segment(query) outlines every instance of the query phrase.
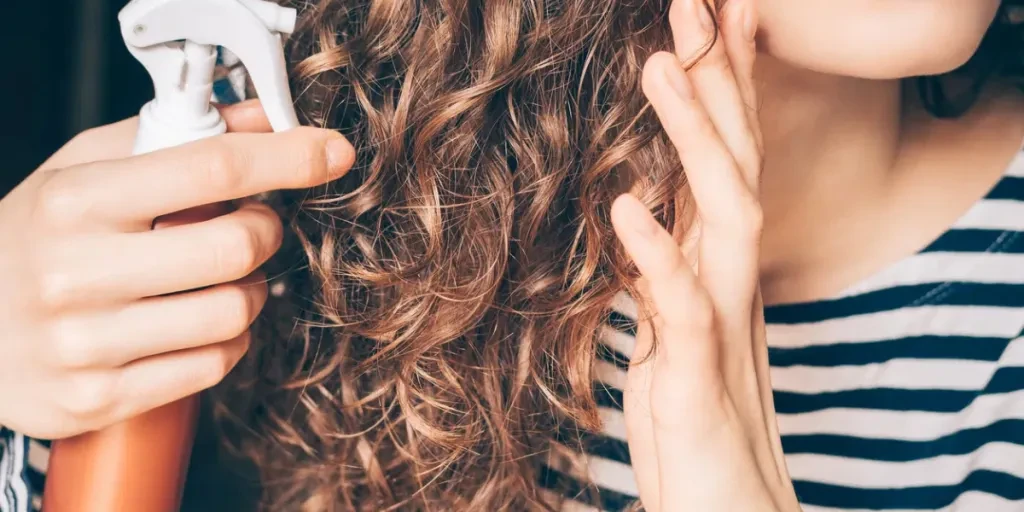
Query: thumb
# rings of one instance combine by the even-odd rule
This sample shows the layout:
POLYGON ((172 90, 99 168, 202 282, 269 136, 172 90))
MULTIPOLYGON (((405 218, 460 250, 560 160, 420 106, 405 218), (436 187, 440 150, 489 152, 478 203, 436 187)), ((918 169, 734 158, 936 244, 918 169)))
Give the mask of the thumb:
POLYGON ((258 99, 252 99, 229 105, 215 105, 218 110, 225 121, 229 132, 238 132, 261 133, 273 131, 261 103, 258 99))

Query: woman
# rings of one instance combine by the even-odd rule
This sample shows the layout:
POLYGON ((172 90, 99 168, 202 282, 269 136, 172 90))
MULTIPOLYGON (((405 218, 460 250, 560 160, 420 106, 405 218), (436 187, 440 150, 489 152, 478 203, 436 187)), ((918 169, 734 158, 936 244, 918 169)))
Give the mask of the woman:
MULTIPOLYGON (((324 160, 322 132, 236 137, 150 157, 69 169, 55 176, 114 174, 105 193, 130 190, 118 168, 171 166, 218 143, 247 152, 214 169, 256 164, 255 179, 231 180, 199 199, 160 202, 152 196, 117 207, 141 219, 267 189, 298 188, 276 196, 296 242, 279 256, 286 280, 251 357, 223 390, 228 440, 260 469, 267 507, 273 510, 447 510, 572 508, 588 502, 605 509, 694 510, 900 509, 1011 510, 1019 505, 1024 469, 1020 451, 1022 332, 1021 164, 1017 160, 1024 134, 1021 93, 1004 82, 1020 70, 1020 36, 1009 18, 1011 2, 730 0, 714 7, 699 2, 483 1, 353 3, 327 0, 307 9, 292 46, 299 109, 307 123, 339 130, 359 149, 351 172, 325 186, 314 186, 345 171, 352 155, 324 160), (304 149, 263 153, 255 144, 286 139, 304 149), (289 180, 269 178, 277 165, 303 171, 289 180), (945 80, 904 80, 959 70, 945 80), (766 373, 771 361, 774 404, 766 373)), ((118 400, 125 379, 154 388, 146 400, 167 400, 217 381, 223 371, 205 371, 189 385, 152 377, 186 362, 155 355, 188 346, 192 357, 232 363, 244 341, 252 306, 228 323, 211 307, 187 325, 224 326, 215 337, 169 329, 160 348, 81 339, 62 345, 62 368, 107 368, 95 394, 85 427, 6 407, 0 417, 5 426, 51 437, 75 433, 151 405, 118 400)), ((278 238, 261 205, 217 219, 252 218, 247 256, 226 279, 213 258, 178 266, 175 282, 114 293, 95 283, 49 278, 44 299, 71 310, 85 288, 108 297, 142 297, 238 279, 272 252, 278 238)), ((68 219, 66 210, 104 213, 103 203, 69 199, 89 180, 63 178, 49 218, 68 219)), ((115 339, 153 339, 137 322, 118 322, 115 339)), ((262 288, 229 284, 217 289, 262 304, 262 288)), ((188 318, 165 302, 134 318, 188 318)), ((48 324, 17 320, 22 339, 39 339, 48 324)), ((192 292, 175 304, 210 304, 212 292, 192 292)), ((167 230, 198 239, 196 226, 167 230)), ((23 205, 42 196, 22 192, 23 205)))

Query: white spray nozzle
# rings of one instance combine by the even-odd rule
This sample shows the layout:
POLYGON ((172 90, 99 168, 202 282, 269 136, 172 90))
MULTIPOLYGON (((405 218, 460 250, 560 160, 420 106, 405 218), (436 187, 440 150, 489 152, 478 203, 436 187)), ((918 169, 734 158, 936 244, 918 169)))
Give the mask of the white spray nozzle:
POLYGON ((277 131, 287 130, 299 124, 293 108, 282 44, 282 35, 290 34, 295 29, 296 11, 265 0, 133 0, 119 13, 122 35, 129 50, 145 67, 153 79, 156 97, 141 113, 136 153, 145 152, 223 133, 223 122, 216 110, 210 106, 217 46, 224 47, 238 57, 248 72, 272 127, 277 131))
POLYGON ((297 13, 294 9, 284 8, 271 2, 263 0, 240 0, 243 4, 255 13, 264 23, 267 28, 272 31, 283 34, 290 34, 294 32, 297 19, 297 13))

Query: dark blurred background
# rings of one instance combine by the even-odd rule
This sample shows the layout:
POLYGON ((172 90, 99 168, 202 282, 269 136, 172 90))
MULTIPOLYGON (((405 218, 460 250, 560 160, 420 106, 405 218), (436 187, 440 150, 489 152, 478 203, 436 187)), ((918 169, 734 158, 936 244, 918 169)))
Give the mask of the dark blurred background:
MULTIPOLYGON (((0 72, 0 198, 5 195, 72 137, 81 131, 136 115, 143 104, 153 97, 152 85, 142 66, 128 53, 120 36, 117 13, 129 0, 0 0, 0 19, 7 21, 7 28, 0 32, 0 46, 4 57, 0 72)), ((230 512, 250 510, 253 491, 246 479, 240 480, 217 459, 217 439, 205 420, 193 454, 183 512, 230 512)))
POLYGON ((6 20, 7 28, 0 32, 0 46, 4 56, 0 78, 0 153, 0 198, 5 194, 76 133, 86 129, 136 115, 139 109, 152 95, 152 87, 143 69, 125 49, 120 36, 116 15, 128 0, 0 0, 0 19, 6 20))

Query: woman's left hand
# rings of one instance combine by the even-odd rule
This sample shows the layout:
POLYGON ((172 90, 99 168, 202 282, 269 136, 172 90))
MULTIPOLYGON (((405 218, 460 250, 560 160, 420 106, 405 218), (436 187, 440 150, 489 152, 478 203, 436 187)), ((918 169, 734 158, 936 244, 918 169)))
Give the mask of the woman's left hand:
POLYGON ((763 312, 758 285, 758 266, 761 219, 758 190, 762 151, 753 73, 756 8, 753 0, 728 0, 721 16, 718 39, 707 49, 715 34, 711 9, 701 0, 674 0, 670 13, 676 52, 653 55, 644 69, 644 90, 679 153, 696 205, 697 218, 683 246, 657 222, 640 200, 628 194, 617 200, 611 213, 616 232, 641 273, 642 299, 653 317, 641 320, 624 403, 631 458, 645 510, 658 512, 689 511, 714 512, 753 511, 791 512, 800 510, 782 455, 769 379, 763 312), (689 70, 684 70, 684 62, 701 57, 689 70))

